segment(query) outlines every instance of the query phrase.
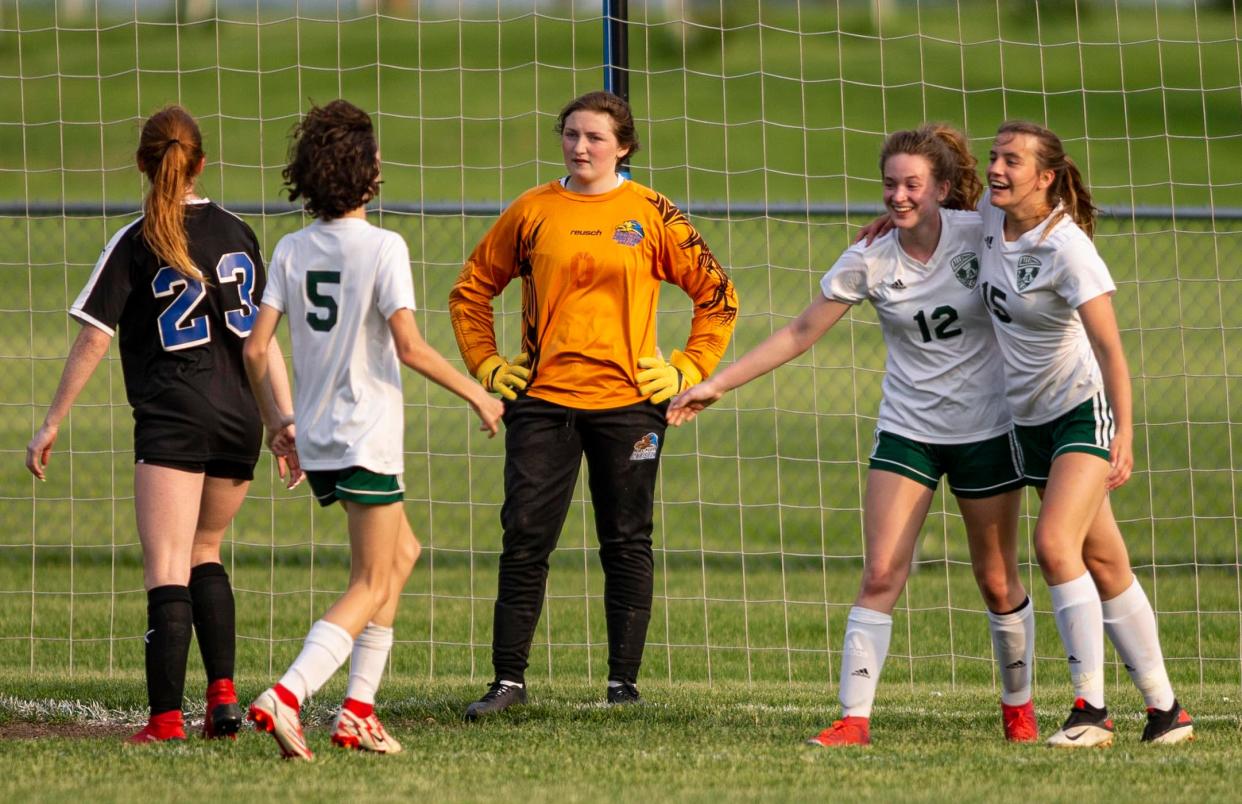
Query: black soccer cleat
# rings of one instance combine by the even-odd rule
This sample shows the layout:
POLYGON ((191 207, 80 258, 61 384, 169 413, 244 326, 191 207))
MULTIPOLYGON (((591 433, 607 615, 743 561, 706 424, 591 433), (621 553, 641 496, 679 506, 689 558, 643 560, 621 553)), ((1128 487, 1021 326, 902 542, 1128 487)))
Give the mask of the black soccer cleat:
POLYGON ((1195 740, 1193 720, 1175 699, 1169 710, 1147 709, 1147 721, 1141 739, 1143 743, 1160 744, 1173 744, 1195 740))
POLYGON ((526 687, 513 684, 507 684, 497 681, 490 684, 487 692, 478 700, 470 704, 465 711, 464 718, 467 722, 474 722, 480 718, 500 712, 514 705, 524 705, 526 701, 526 687))
POLYGON ((623 682, 619 685, 609 685, 607 689, 606 698, 607 705, 621 705, 642 703, 643 701, 636 686, 628 682, 623 682))
POLYGON ((203 734, 207 739, 224 738, 234 738, 242 724, 244 715, 238 703, 221 703, 213 707, 206 715, 204 722, 203 734))
POLYGON ((1106 708, 1092 706, 1079 697, 1074 703, 1069 716, 1060 729, 1047 740, 1047 746, 1066 748, 1108 747, 1113 744, 1114 728, 1106 708))

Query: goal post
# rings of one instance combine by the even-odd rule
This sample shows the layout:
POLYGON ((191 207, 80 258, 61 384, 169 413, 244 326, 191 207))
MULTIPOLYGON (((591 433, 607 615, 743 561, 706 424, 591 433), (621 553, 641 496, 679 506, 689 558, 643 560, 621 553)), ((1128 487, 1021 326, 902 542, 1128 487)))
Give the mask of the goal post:
MULTIPOLYGON (((1059 131, 1104 211, 1095 240, 1118 285, 1115 303, 1134 382, 1136 474, 1112 499, 1137 573, 1155 606, 1174 683, 1242 685, 1242 489, 1242 274, 1242 42, 1237 14, 1227 3, 1036 2, 1031 16, 997 0, 850 2, 499 2, 184 4, 75 3, 0 3, 0 310, 0 497, 0 676, 100 674, 141 677, 145 603, 132 500, 132 422, 114 347, 62 427, 47 483, 35 483, 22 467, 24 447, 46 410, 77 327, 65 314, 110 235, 138 214, 143 186, 132 161, 140 120, 165 102, 182 102, 200 119, 209 160, 200 188, 253 225, 265 252, 308 220, 280 194, 288 131, 308 105, 346 96, 374 115, 381 142, 385 180, 371 219, 408 241, 421 328, 431 344, 459 365, 446 297, 465 257, 508 201, 564 170, 552 124, 566 100, 602 85, 630 98, 642 145, 629 170, 684 209, 737 285, 741 311, 727 364, 795 316, 818 291, 818 279, 879 207, 878 149, 887 133, 937 119, 963 127, 981 157, 1002 119, 1026 116, 1059 131)), ((690 426, 669 432, 657 491, 655 604, 644 667, 645 680, 835 684, 845 617, 856 593, 862 564, 861 500, 885 357, 877 319, 860 305, 806 355, 730 394, 690 426)), ((426 550, 402 600, 391 671, 416 676, 489 678, 504 443, 481 437, 459 400, 407 373, 406 510, 426 550)), ((345 587, 349 551, 341 512, 318 509, 305 489, 285 493, 266 454, 224 549, 237 594, 240 674, 266 678, 294 658, 307 627, 345 587)), ((995 685, 985 614, 971 575, 960 518, 941 490, 923 532, 917 570, 898 605, 886 682, 995 685)), ((589 494, 580 483, 552 565, 530 676, 603 679, 607 644, 589 494)), ((1067 678, 1046 591, 1034 562, 1030 498, 1021 519, 1020 566, 1038 611, 1037 683, 1059 691, 1067 678)), ((690 302, 672 286, 662 295, 657 334, 665 354, 685 341, 690 302)), ((519 298, 512 288, 496 301, 499 348, 518 346, 519 298)), ((1130 684, 1110 654, 1110 683, 1130 684)))

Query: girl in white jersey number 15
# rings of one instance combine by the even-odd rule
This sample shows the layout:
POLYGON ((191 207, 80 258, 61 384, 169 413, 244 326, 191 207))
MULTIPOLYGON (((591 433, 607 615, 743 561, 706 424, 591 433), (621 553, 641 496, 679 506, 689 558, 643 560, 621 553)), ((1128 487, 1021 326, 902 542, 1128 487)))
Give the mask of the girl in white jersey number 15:
POLYGON ((1034 535, 1037 558, 1050 591, 1055 618, 1067 656, 1076 698, 1069 717, 1048 743, 1060 747, 1106 746, 1113 742, 1113 725, 1104 706, 1103 634, 1106 629, 1148 707, 1143 742, 1174 743, 1194 738, 1193 720, 1177 703, 1164 666, 1154 615, 1145 593, 1131 571, 1127 552, 1107 495, 1128 480, 1133 464, 1130 377, 1111 300, 1116 288, 1091 240, 1096 212, 1079 173, 1054 132, 1033 123, 1008 122, 1000 126, 990 154, 987 173, 990 203, 981 205, 984 223, 980 287, 992 317, 1005 365, 1006 390, 1023 456, 1025 475, 1043 499, 1034 535))
POLYGON ((1006 738, 1024 742, 1038 739, 1030 683, 1034 640, 1033 610, 1016 570, 1016 531, 1020 489, 1024 483, 1004 396, 1001 360, 983 302, 976 290, 981 221, 973 210, 982 190, 963 134, 946 126, 925 126, 917 130, 896 132, 886 140, 880 159, 886 205, 895 229, 866 247, 857 244, 846 251, 821 281, 822 292, 798 317, 725 370, 677 397, 668 411, 669 422, 680 426, 733 389, 783 364, 810 348, 853 305, 869 299, 879 315, 887 352, 883 393, 864 503, 865 562, 861 587, 847 622, 840 683, 842 718, 809 741, 828 746, 870 743, 870 712, 892 632, 892 611, 907 580, 919 534, 941 476, 945 475, 964 518, 975 577, 986 604, 1003 691, 1002 708, 1006 738))
POLYGON ((420 552, 403 507, 403 404, 400 365, 404 364, 468 401, 492 436, 497 432, 503 405, 458 371, 422 339, 413 316, 415 305, 408 250, 401 236, 368 224, 364 206, 377 193, 380 175, 378 146, 368 114, 341 99, 322 107, 313 107, 295 130, 290 162, 283 173, 291 201, 302 197, 315 222, 281 239, 273 254, 268 286, 244 358, 277 454, 294 449, 321 506, 340 502, 347 514, 352 567, 347 590, 309 630, 301 653, 279 681, 253 701, 248 715, 260 730, 272 733, 286 758, 312 759, 300 722, 300 708, 348 658, 350 666, 347 690, 331 739, 338 746, 391 755, 402 749, 374 715, 374 699, 394 637, 393 627, 401 592, 420 552), (294 422, 283 418, 262 392, 267 350, 282 316, 288 316, 295 376, 294 422))

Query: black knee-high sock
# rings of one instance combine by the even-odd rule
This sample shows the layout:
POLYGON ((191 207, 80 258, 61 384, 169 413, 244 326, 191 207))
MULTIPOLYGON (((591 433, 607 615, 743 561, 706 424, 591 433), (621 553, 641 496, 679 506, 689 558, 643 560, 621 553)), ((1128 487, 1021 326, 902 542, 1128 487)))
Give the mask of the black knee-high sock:
POLYGON ((187 586, 167 585, 148 590, 148 630, 145 636, 145 661, 149 703, 152 715, 182 708, 186 665, 192 626, 192 612, 191 597, 187 586))
POLYGON ((229 577, 222 564, 213 562, 192 567, 189 589, 192 598, 194 627, 209 684, 217 679, 233 679, 235 658, 235 612, 234 599, 229 577))

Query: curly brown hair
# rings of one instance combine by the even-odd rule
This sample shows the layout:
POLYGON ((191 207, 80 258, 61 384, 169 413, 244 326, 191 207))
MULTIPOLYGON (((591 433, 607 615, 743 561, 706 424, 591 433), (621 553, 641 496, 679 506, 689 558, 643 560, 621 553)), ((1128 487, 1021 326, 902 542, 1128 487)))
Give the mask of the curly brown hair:
POLYGON ((378 160, 378 145, 370 116, 348 101, 337 99, 322 107, 314 105, 292 131, 288 163, 281 173, 291 202, 303 197, 305 210, 322 219, 334 219, 364 205, 378 194, 380 171, 378 160))

